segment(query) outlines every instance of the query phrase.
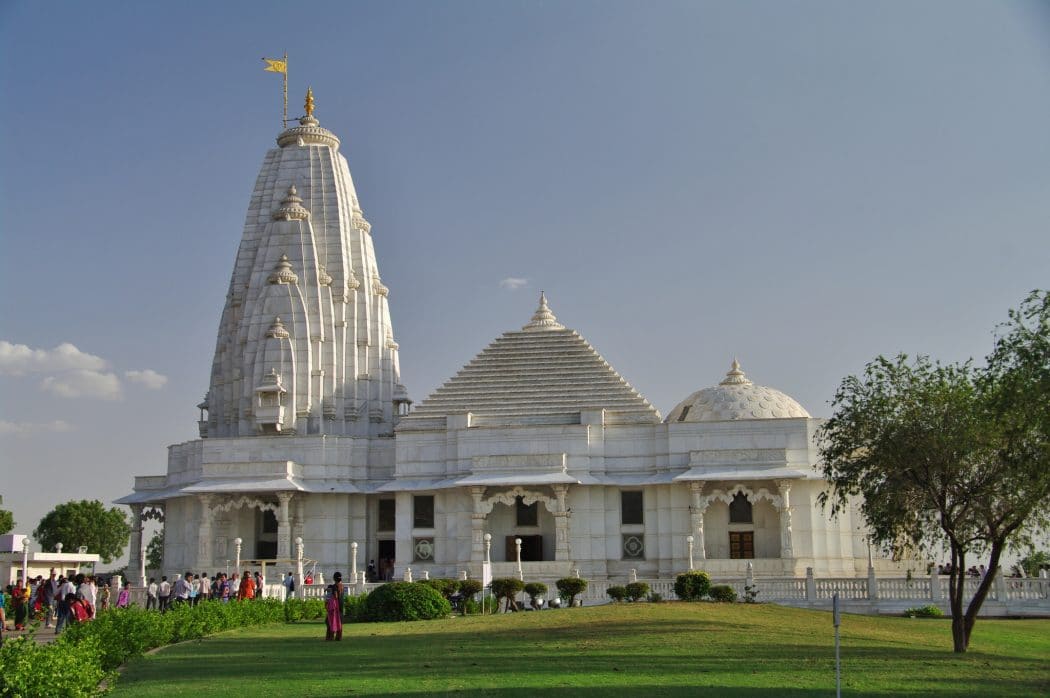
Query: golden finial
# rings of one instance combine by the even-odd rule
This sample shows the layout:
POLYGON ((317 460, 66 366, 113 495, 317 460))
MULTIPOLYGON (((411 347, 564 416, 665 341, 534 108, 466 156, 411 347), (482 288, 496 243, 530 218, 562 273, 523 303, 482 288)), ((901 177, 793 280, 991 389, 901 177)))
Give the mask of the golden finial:
POLYGON ((313 116, 314 106, 314 99, 313 97, 312 88, 308 87, 305 99, 305 112, 308 117, 313 116))

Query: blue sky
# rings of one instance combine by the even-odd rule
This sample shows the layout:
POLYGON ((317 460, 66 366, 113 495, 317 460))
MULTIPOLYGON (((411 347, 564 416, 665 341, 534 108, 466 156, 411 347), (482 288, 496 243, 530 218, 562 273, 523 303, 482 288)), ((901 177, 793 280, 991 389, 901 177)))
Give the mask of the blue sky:
POLYGON ((81 496, 111 500, 130 491, 133 474, 163 474, 167 445, 195 437, 196 404, 205 393, 218 321, 254 177, 280 126, 280 78, 262 71, 261 55, 290 54, 291 113, 298 115, 306 85, 313 85, 320 122, 340 135, 373 236, 401 350, 403 381, 418 401, 453 374, 498 334, 526 323, 543 288, 560 320, 580 332, 664 414, 692 391, 719 381, 735 355, 754 381, 782 389, 820 417, 841 379, 880 353, 924 352, 949 361, 985 355, 993 328, 1028 291, 1050 281, 1050 10, 1045 2, 556 2, 68 3, 7 1, 0 6, 0 126, 0 343, 0 492, 26 532, 56 503, 81 496))

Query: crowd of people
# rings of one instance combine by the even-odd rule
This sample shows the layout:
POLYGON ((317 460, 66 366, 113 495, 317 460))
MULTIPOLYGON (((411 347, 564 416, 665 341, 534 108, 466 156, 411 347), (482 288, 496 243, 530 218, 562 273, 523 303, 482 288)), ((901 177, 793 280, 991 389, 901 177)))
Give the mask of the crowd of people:
MULTIPOLYGON (((159 583, 155 577, 150 577, 146 589, 146 609, 155 609, 163 612, 178 604, 196 605, 202 601, 212 599, 227 603, 230 599, 243 600, 252 600, 263 596, 263 579, 260 572, 245 570, 242 576, 235 572, 230 576, 223 572, 210 576, 206 573, 196 574, 188 571, 184 574, 176 574, 174 582, 170 582, 167 576, 162 576, 159 583)), ((289 571, 288 578, 283 582, 289 592, 294 591, 294 579, 289 571)))
POLYGON ((0 591, 0 632, 10 629, 23 630, 31 620, 43 621, 45 627, 54 627, 57 635, 68 623, 90 621, 98 612, 113 607, 126 607, 130 601, 130 587, 126 582, 114 589, 110 580, 101 580, 92 575, 78 574, 69 577, 59 574, 52 568, 47 579, 40 575, 24 584, 21 579, 0 591))

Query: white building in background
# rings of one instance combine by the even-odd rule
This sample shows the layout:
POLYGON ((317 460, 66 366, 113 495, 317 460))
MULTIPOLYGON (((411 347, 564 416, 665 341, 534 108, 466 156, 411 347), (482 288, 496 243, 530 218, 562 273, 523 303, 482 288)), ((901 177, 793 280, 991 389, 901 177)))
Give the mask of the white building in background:
MULTIPOLYGON (((480 575, 486 533, 491 534, 495 576, 515 573, 518 538, 526 579, 556 579, 576 571, 591 579, 671 576, 688 568, 691 548, 695 566, 719 576, 742 576, 749 561, 756 575, 797 576, 812 566, 818 575, 865 575, 869 558, 859 517, 849 514, 831 521, 816 502, 824 483, 816 472, 815 421, 796 401, 776 390, 752 384, 735 360, 724 381, 690 395, 665 419, 576 332, 559 323, 543 296, 530 322, 499 337, 414 410, 399 377, 398 348, 372 242, 338 138, 318 123, 308 95, 307 115, 281 134, 264 160, 254 189, 219 328, 209 390, 200 406, 200 439, 170 446, 167 474, 136 477, 134 493, 116 501, 130 506, 137 521, 159 517, 165 526, 164 570, 215 572, 235 557, 232 540, 242 539, 242 559, 290 559, 296 537, 325 573, 351 568, 352 543, 357 543, 359 568, 371 559, 400 578, 406 567, 435 576, 480 575)), ((142 528, 132 534, 130 569, 138 569, 142 528)), ((877 558, 876 570, 892 565, 877 558)))

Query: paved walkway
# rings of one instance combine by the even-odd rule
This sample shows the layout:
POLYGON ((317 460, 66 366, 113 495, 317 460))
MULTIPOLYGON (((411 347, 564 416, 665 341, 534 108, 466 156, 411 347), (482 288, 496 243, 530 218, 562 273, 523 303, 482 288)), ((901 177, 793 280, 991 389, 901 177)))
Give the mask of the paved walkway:
MULTIPOLYGON (((56 637, 54 627, 46 628, 41 624, 37 630, 35 637, 36 641, 41 644, 45 644, 54 641, 56 637)), ((17 631, 9 629, 5 629, 3 635, 5 641, 19 637, 27 633, 27 631, 17 631)))

